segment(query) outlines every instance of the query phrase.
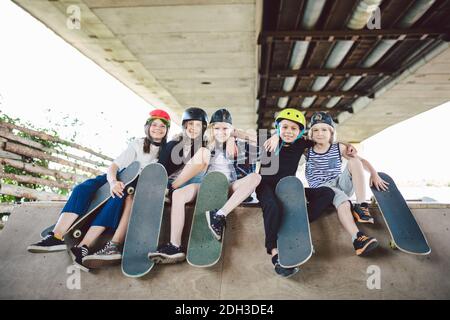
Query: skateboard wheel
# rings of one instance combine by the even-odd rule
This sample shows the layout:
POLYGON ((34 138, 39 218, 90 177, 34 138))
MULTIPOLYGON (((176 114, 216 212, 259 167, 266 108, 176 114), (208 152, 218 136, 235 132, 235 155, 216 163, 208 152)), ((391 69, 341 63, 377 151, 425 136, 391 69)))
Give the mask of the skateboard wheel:
POLYGON ((390 248, 394 250, 398 249, 397 248, 397 247, 393 240, 390 240, 389 243, 390 248))
POLYGON ((80 230, 75 230, 73 233, 74 238, 80 238, 82 234, 80 230))
POLYGON ((127 192, 127 194, 132 195, 130 194, 134 194, 135 189, 133 188, 135 187, 128 187, 127 192))

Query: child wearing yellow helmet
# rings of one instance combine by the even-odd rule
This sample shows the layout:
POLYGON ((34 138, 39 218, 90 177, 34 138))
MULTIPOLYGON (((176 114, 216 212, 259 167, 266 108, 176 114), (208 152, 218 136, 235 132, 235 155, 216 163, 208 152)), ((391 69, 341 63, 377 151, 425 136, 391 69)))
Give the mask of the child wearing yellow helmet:
MULTIPOLYGON (((276 125, 276 134, 264 144, 267 151, 269 151, 269 161, 261 161, 261 167, 260 174, 262 178, 260 183, 256 190, 257 196, 262 208, 264 221, 265 235, 266 236, 265 243, 267 253, 271 255, 275 271, 279 276, 288 277, 299 271, 298 267, 292 268, 285 268, 279 265, 277 243, 278 232, 281 225, 282 211, 275 194, 275 189, 278 182, 283 178, 289 176, 295 176, 301 157, 306 149, 312 147, 313 143, 304 137, 306 122, 305 118, 301 111, 292 108, 288 108, 281 111, 275 119, 276 125)), ((330 188, 318 188, 304 191, 308 200, 308 212, 310 221, 315 219, 331 204, 334 194, 330 188)))

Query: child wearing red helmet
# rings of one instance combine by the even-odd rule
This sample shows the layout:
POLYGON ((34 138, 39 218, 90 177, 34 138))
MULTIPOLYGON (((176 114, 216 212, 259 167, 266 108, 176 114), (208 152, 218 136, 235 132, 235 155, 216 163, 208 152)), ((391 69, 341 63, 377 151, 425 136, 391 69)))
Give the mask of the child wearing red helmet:
POLYGON ((129 143, 128 148, 119 155, 109 167, 106 174, 88 180, 74 188, 67 202, 53 231, 39 242, 28 247, 28 251, 37 253, 42 252, 53 252, 67 250, 67 247, 62 239, 62 235, 68 230, 78 217, 83 215, 96 191, 107 182, 110 184, 111 197, 102 208, 91 225, 84 238, 77 247, 70 248, 70 252, 76 266, 85 271, 89 271, 89 266, 96 266, 105 264, 116 263, 121 260, 121 246, 124 240, 132 203, 132 196, 124 196, 124 184, 116 179, 118 171, 124 169, 135 161, 139 161, 141 170, 147 165, 158 161, 161 148, 165 145, 170 124, 170 116, 166 111, 157 109, 150 112, 149 117, 144 125, 145 137, 136 139, 129 143), (107 243, 103 249, 95 253, 90 252, 89 248, 100 235, 107 229, 115 231, 112 240, 107 243))

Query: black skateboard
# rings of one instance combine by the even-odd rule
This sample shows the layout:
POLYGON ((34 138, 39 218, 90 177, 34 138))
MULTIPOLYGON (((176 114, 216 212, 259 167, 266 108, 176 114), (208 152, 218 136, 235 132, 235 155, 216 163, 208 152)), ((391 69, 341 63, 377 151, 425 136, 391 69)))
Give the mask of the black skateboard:
MULTIPOLYGON (((63 236, 64 240, 69 248, 70 248, 76 245, 82 240, 90 225, 95 218, 96 214, 102 205, 111 197, 110 190, 110 186, 107 181, 103 186, 101 186, 95 194, 85 214, 77 219, 63 236)), ((119 173, 117 179, 125 184, 125 192, 128 194, 132 194, 135 188, 131 186, 139 174, 140 163, 136 161, 129 165, 126 169, 119 173)), ((54 229, 55 225, 48 227, 41 232, 41 237, 45 237, 50 232, 54 229)))

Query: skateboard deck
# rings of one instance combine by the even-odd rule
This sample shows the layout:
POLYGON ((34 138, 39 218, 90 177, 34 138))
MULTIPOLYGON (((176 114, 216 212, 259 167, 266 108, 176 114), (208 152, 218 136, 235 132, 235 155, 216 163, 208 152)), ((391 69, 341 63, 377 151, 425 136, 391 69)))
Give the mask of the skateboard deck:
POLYGON ((229 184, 225 175, 220 172, 210 172, 205 177, 202 182, 198 193, 191 228, 187 252, 187 260, 190 265, 197 267, 208 267, 212 266, 218 262, 221 256, 224 238, 224 233, 220 242, 214 237, 209 228, 206 217, 205 212, 210 210, 219 209, 225 204, 228 199, 228 192, 229 184))
POLYGON ((306 262, 311 256, 313 252, 309 221, 307 210, 304 188, 302 182, 294 176, 290 176, 282 179, 278 182, 275 192, 282 206, 283 214, 282 222, 278 234, 278 238, 277 242, 278 246, 280 265, 286 268, 290 268, 298 266, 306 262))
POLYGON ((371 188, 377 203, 388 229, 392 239, 390 244, 392 248, 397 248, 407 253, 421 255, 428 255, 431 251, 425 236, 410 210, 405 200, 401 194, 392 178, 385 173, 379 171, 379 176, 385 181, 389 183, 388 190, 386 191, 379 191, 373 187, 371 188))
POLYGON ((154 266, 154 262, 148 258, 148 252, 152 251, 156 251, 158 244, 161 224, 164 206, 164 197, 168 179, 166 170, 161 164, 155 163, 146 166, 140 174, 135 194, 129 223, 123 250, 122 267, 123 274, 129 277, 141 277, 148 273, 154 266))
MULTIPOLYGON (((70 248, 78 244, 83 238, 93 220, 94 220, 99 208, 111 197, 110 192, 110 187, 108 182, 107 182, 97 190, 87 210, 85 215, 81 216, 77 219, 63 236, 68 247, 70 248)), ((132 163, 124 170, 118 174, 117 179, 125 184, 125 192, 129 194, 134 193, 134 188, 129 185, 138 177, 140 165, 138 161, 132 163)), ((44 237, 53 230, 55 225, 45 228, 41 233, 41 237, 44 237)))

